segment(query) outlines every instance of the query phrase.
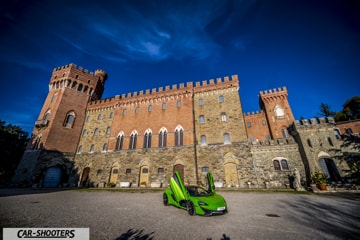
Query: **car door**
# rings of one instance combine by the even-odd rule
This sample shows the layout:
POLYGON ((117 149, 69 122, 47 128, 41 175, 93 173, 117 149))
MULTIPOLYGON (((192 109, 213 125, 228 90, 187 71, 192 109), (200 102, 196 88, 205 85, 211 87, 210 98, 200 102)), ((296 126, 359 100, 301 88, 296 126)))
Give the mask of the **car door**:
POLYGON ((180 176, 179 172, 175 172, 174 176, 170 179, 170 187, 172 191, 177 202, 179 202, 183 200, 189 200, 190 197, 188 192, 185 187, 180 176))
POLYGON ((211 172, 208 172, 207 176, 208 184, 208 191, 214 194, 215 194, 215 187, 213 179, 211 172))

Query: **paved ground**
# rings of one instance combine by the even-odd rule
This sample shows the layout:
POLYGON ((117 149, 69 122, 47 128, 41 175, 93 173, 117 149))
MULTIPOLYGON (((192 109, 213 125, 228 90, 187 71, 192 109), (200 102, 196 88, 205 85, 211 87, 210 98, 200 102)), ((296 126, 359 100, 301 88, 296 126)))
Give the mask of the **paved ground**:
POLYGON ((186 211, 169 206, 165 207, 162 203, 162 192, 121 192, 99 191, 67 191, 19 190, 0 189, 0 216, 1 236, 2 238, 2 227, 90 227, 90 239, 138 239, 142 240, 153 239, 190 239, 203 240, 270 239, 359 239, 360 233, 360 193, 300 194, 280 193, 234 192, 225 191, 221 193, 228 202, 229 214, 211 217, 190 216, 186 211))

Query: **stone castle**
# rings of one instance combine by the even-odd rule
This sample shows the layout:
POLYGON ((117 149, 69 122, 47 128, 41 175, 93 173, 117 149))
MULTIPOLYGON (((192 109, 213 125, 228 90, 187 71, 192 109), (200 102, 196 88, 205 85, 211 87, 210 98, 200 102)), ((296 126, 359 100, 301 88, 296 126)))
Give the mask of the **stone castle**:
POLYGON ((309 182, 310 174, 315 171, 323 171, 330 181, 337 181, 349 174, 349 167, 345 161, 341 161, 343 150, 335 123, 332 118, 303 120, 295 120, 288 100, 288 93, 286 87, 259 92, 259 100, 260 110, 252 113, 243 113, 239 90, 239 81, 237 75, 198 82, 190 82, 119 95, 109 98, 102 98, 108 74, 100 69, 92 72, 72 64, 53 69, 49 85, 49 91, 34 127, 31 139, 13 178, 13 183, 50 187, 66 186, 95 187, 115 186, 120 187, 159 187, 167 185, 174 172, 178 170, 186 184, 204 184, 207 172, 212 171, 216 187, 255 188, 291 188, 294 169, 299 171, 304 185, 309 182))

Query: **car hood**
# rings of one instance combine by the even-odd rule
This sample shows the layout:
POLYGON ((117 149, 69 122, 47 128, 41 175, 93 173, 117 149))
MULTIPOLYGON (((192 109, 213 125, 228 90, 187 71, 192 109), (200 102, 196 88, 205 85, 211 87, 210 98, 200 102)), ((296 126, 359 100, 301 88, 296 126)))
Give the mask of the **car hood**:
POLYGON ((216 194, 208 196, 190 197, 199 201, 201 201, 207 203, 209 205, 215 205, 224 206, 225 202, 224 198, 220 195, 219 194, 216 194))

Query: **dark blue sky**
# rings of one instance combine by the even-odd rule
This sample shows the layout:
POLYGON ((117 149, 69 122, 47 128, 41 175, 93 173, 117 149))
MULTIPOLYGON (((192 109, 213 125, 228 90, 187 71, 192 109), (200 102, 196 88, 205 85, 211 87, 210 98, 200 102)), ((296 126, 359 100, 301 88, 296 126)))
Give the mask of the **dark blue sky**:
POLYGON ((102 69, 108 73, 108 79, 105 87, 104 98, 126 93, 193 81, 199 81, 238 74, 240 81, 240 93, 244 112, 259 111, 258 100, 259 91, 287 86, 290 103, 296 119, 301 117, 310 118, 316 116, 321 102, 329 104, 334 111, 340 111, 345 100, 360 95, 360 12, 358 1, 305 0, 299 1, 288 0, 236 1, 218 0, 191 1, 151 0, 147 1, 131 0, 112 1, 68 0, 50 1, 7 0, 0 3, 0 41, 1 103, 0 120, 19 126, 30 133, 37 118, 48 91, 48 85, 52 71, 56 67, 72 63, 92 71, 102 69))

